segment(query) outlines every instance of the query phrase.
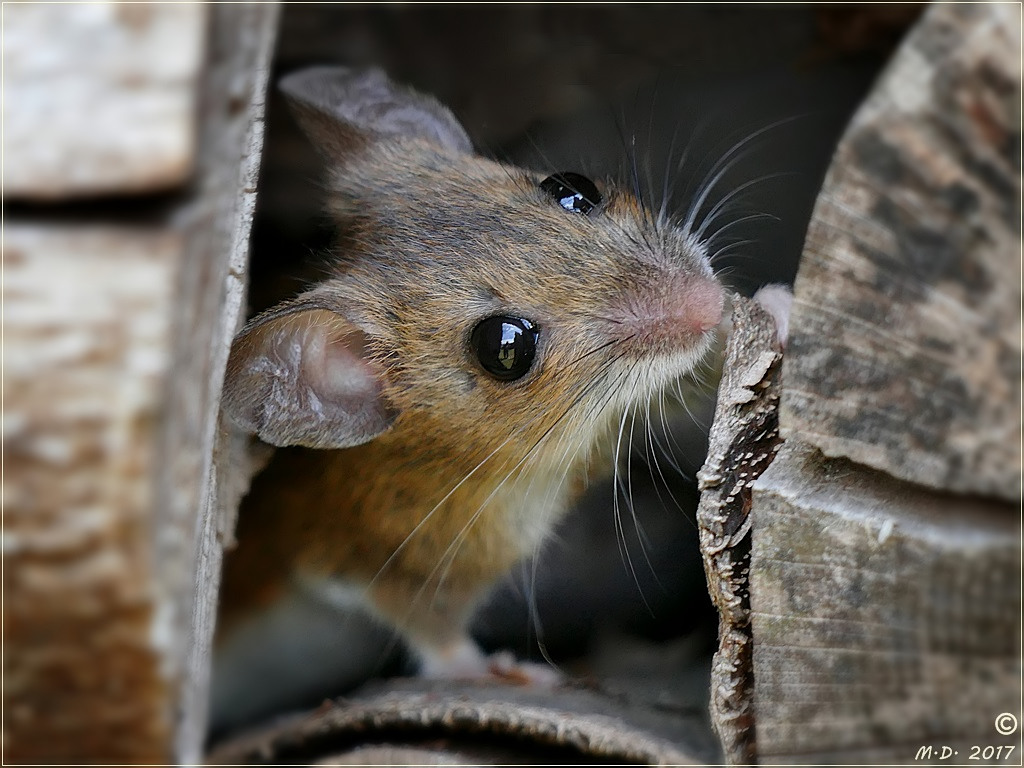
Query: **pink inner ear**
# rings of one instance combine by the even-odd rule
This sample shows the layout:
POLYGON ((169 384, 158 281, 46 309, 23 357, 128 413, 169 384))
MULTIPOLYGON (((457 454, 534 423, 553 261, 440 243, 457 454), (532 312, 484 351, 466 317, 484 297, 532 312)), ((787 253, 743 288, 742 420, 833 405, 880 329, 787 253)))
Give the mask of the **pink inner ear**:
POLYGON ((396 414, 383 397, 382 375, 368 353, 368 336, 340 315, 324 309, 298 309, 265 319, 241 335, 233 345, 225 386, 224 409, 235 422, 275 446, 296 445, 318 448, 339 448, 362 444, 389 428, 396 414))
POLYGON ((382 399, 382 384, 377 367, 370 358, 366 334, 335 313, 319 310, 306 313, 293 321, 305 324, 298 336, 302 348, 300 371, 297 382, 299 400, 305 402, 310 426, 317 426, 316 444, 325 444, 322 436, 331 435, 326 441, 330 446, 358 444, 377 434, 391 424, 387 406, 382 399), (373 434, 363 435, 368 430, 373 434))
POLYGON ((381 388, 368 358, 366 334, 357 329, 349 327, 339 332, 334 323, 324 325, 311 325, 307 332, 302 367, 303 373, 311 390, 323 400, 334 400, 357 397, 361 394, 378 396, 381 388))

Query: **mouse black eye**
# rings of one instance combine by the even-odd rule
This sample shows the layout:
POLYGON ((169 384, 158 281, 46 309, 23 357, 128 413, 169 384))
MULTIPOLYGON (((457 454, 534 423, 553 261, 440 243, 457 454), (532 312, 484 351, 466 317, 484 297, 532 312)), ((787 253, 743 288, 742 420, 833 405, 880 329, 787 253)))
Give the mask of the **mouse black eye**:
POLYGON ((520 378, 529 371, 535 358, 537 341, 539 332, 529 320, 508 316, 494 316, 485 319, 476 325, 471 334, 471 345, 481 365, 493 377, 502 381, 512 381, 520 378))
POLYGON ((561 172, 549 176, 540 182, 540 188, 554 199, 566 210, 583 214, 588 214, 601 203, 602 197, 595 184, 588 178, 579 174, 571 172, 561 172))

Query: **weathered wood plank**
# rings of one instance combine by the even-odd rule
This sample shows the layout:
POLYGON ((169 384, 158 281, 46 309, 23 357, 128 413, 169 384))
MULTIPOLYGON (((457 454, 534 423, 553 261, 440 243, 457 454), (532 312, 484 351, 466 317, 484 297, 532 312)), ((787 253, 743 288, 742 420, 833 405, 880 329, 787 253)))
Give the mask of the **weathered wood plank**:
POLYGON ((460 755, 498 765, 548 764, 544 758, 654 765, 706 765, 717 759, 715 750, 691 718, 582 688, 562 687, 553 691, 531 686, 513 686, 491 683, 399 678, 366 686, 348 697, 324 705, 317 710, 287 718, 218 745, 208 757, 212 764, 244 764, 254 762, 294 763, 296 759, 322 765, 339 744, 362 743, 370 735, 385 734, 396 754, 423 744, 423 739, 442 734, 432 758, 439 764, 458 759, 460 755))
POLYGON ((171 757, 167 746, 173 726, 172 682, 165 666, 174 638, 160 607, 167 599, 156 573, 153 479, 161 470, 152 429, 165 415, 162 386, 171 368, 173 285, 182 262, 183 244, 180 234, 152 229, 78 226, 60 229, 7 223, 3 253, 4 381, 4 762, 41 762, 160 763, 171 757))
POLYGON ((753 701, 752 650, 748 575, 751 540, 751 490, 754 482, 773 459, 779 446, 778 425, 779 374, 782 356, 771 316, 751 300, 733 296, 732 332, 727 343, 713 425, 709 437, 708 458, 697 476, 701 493, 697 514, 701 550, 711 595, 719 614, 719 648, 712 663, 710 704, 712 723, 729 764, 750 764, 757 756, 753 701))
POLYGON ((195 154, 196 88, 205 46, 205 31, 209 8, 200 4, 130 4, 108 3, 37 4, 11 4, 3 8, 3 57, 4 193, 7 199, 50 199, 166 190, 183 182, 193 173, 195 154))
POLYGON ((1000 737, 993 725, 1003 711, 1021 715, 1021 561, 1019 521, 1007 505, 932 493, 840 459, 828 460, 811 448, 789 441, 754 487, 755 532, 751 556, 750 590, 754 648, 753 653, 759 758, 763 762, 811 761, 821 763, 864 760, 881 750, 888 760, 913 763, 918 746, 950 743, 1013 744, 1017 736, 1000 737))
MULTIPOLYGON (((189 197, 129 208, 145 225, 62 226, 37 209, 32 224, 7 219, 4 244, 5 398, 5 509, 4 654, 5 761, 47 763, 197 763, 204 733, 208 653, 219 566, 217 498, 239 493, 234 478, 222 482, 212 466, 222 377, 230 341, 241 320, 245 268, 262 139, 264 94, 278 10, 273 4, 211 6, 211 53, 200 91, 205 108, 198 136, 198 180, 189 197)), ((223 451, 239 455, 244 445, 229 441, 223 451)), ((111 206, 110 219, 129 218, 111 206)), ((111 141, 131 139, 130 130, 111 141)))
MULTIPOLYGON (((754 486, 750 589, 758 758, 761 763, 914 763, 921 748, 950 746, 966 764, 972 745, 1019 745, 1019 735, 1000 736, 994 724, 1002 712, 1021 716, 1021 528, 1018 503, 1021 473, 1020 157, 1020 6, 932 5, 909 36, 847 131, 837 151, 812 218, 795 290, 780 416, 785 447, 754 486)), ((1020 760, 1005 749, 1002 763, 1020 760)))
POLYGON ((781 416, 782 435, 798 435, 830 456, 843 456, 917 483, 953 491, 1019 499, 1021 492, 1021 362, 1020 5, 936 4, 927 11, 852 122, 837 151, 810 225, 796 286, 781 416))
POLYGON ((188 231, 184 269, 177 289, 182 299, 175 317, 175 375, 168 381, 167 398, 178 409, 161 437, 161 451, 171 469, 163 475, 160 490, 164 559, 173 565, 177 599, 175 607, 185 632, 180 663, 182 682, 175 748, 177 762, 199 763, 206 729, 211 647, 220 577, 221 539, 226 526, 233 526, 233 516, 249 476, 246 440, 222 430, 219 421, 220 393, 231 340, 243 321, 250 237, 263 142, 265 98, 279 14, 276 4, 237 4, 212 6, 209 57, 201 98, 206 107, 200 132, 200 160, 204 179, 196 199, 180 215, 180 225, 188 231))

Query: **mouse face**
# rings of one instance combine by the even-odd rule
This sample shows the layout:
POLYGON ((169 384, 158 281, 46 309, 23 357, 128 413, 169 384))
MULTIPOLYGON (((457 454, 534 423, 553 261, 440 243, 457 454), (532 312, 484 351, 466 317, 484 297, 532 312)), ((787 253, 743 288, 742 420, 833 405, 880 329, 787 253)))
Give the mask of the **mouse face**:
POLYGON ((239 423, 273 444, 338 449, 380 439, 420 456, 442 456, 456 467, 489 462, 503 473, 524 474, 533 467, 563 472, 622 408, 649 400, 661 387, 692 368, 709 345, 722 313, 723 293, 710 268, 703 246, 669 221, 643 208, 634 196, 616 185, 564 171, 540 174, 474 156, 464 131, 446 109, 427 97, 396 86, 379 73, 320 68, 287 78, 282 84, 306 130, 330 164, 328 205, 340 231, 327 279, 303 295, 256 318, 235 340, 228 368, 224 409, 239 423))
MULTIPOLYGON (((567 173, 544 176, 416 141, 404 141, 402 151, 369 152, 333 174, 332 208, 344 233, 337 252, 336 275, 317 289, 348 309, 346 316, 368 336, 368 347, 381 372, 384 399, 400 414, 392 429, 404 432, 407 421, 438 435, 456 432, 459 445, 477 460, 510 444, 525 450, 541 441, 559 447, 550 460, 565 459, 567 449, 558 436, 569 433, 579 444, 627 404, 645 399, 699 360, 721 315, 722 294, 700 245, 666 222, 655 223, 633 196, 610 184, 567 173), (391 181, 386 187, 375 181, 382 175, 391 181)), ((531 460, 540 462, 547 453, 539 446, 531 460)))

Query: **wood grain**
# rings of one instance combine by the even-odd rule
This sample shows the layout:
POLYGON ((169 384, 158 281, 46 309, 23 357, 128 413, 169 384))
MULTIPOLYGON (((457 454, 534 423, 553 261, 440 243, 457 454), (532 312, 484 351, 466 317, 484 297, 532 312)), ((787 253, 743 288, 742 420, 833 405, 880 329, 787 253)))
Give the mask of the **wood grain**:
MULTIPOLYGON (((925 12, 851 123, 835 155, 811 220, 795 291, 779 418, 785 445, 753 489, 750 593, 757 756, 759 763, 914 763, 920 747, 949 745, 968 763, 971 745, 1018 745, 1019 734, 1001 737, 994 725, 1001 712, 1021 716, 1021 471, 1020 6, 935 4, 925 12)), ((1003 764, 1017 763, 1020 755, 1004 754, 1003 764)))
POLYGON ((156 574, 153 479, 160 470, 152 429, 164 417, 163 384, 170 371, 172 285, 182 262, 182 238, 176 233, 151 229, 77 226, 57 229, 7 223, 3 259, 4 374, 4 761, 10 763, 62 763, 90 759, 100 763, 165 762, 173 717, 171 688, 164 664, 174 638, 160 611, 161 587, 156 574))
MULTIPOLYGON (((175 199, 138 199, 84 210, 107 216, 105 224, 84 224, 82 209, 21 206, 5 220, 4 243, 4 642, 4 763, 198 763, 204 734, 208 652, 219 565, 218 502, 239 493, 237 478, 220 479, 213 465, 221 380, 231 339, 241 319, 246 263, 262 137, 263 100, 278 8, 257 4, 210 6, 211 45, 201 88, 190 96, 206 105, 197 144, 197 184, 175 199)), ((143 25, 132 45, 140 67, 175 67, 166 38, 149 39, 146 25, 162 18, 158 8, 109 5, 68 9, 68 19, 100 23, 113 13, 119 22, 143 25)), ((134 126, 105 138, 119 149, 133 150, 134 126)), ((132 180, 103 180, 122 196, 140 190, 132 180)), ((53 152, 76 152, 75 141, 54 138, 53 152)), ((245 444, 228 439, 221 452, 239 456, 245 444)), ((159 174, 165 157, 154 149, 150 170, 159 174)), ((43 27, 34 25, 35 44, 45 49, 43 27)), ((121 59, 104 51, 97 58, 113 67, 121 59)), ((222 466, 246 466, 221 456, 222 466)), ((40 137, 50 135, 37 114, 40 137)))
POLYGON ((196 88, 202 65, 209 8, 200 4, 81 4, 17 4, 4 8, 3 101, 4 194, 7 199, 56 200, 86 196, 159 191, 178 186, 192 175, 195 165, 196 88))
POLYGON ((927 10, 851 123, 837 151, 813 215, 797 280, 781 413, 782 435, 797 434, 829 456, 844 456, 898 477, 932 487, 1017 500, 1021 494, 1021 426, 1020 47, 1020 6, 939 4, 927 10))
POLYGON ((755 532, 751 556, 750 592, 754 646, 753 654, 759 755, 762 762, 870 760, 882 753, 888 761, 913 762, 918 746, 944 743, 1013 744, 1017 736, 1001 737, 993 729, 997 714, 1019 712, 1021 692, 1020 575, 1020 525, 1002 504, 931 493, 844 460, 827 460, 813 449, 789 441, 754 487, 755 532))
POLYGON ((188 232, 185 265, 178 288, 182 301, 175 316, 175 376, 168 381, 167 399, 177 407, 178 418, 167 421, 160 448, 170 470, 162 476, 161 495, 165 547, 160 551, 172 568, 176 589, 175 609, 183 630, 181 667, 180 716, 176 733, 175 756, 180 763, 200 762, 206 727, 211 644, 214 627, 224 531, 233 529, 233 517, 251 472, 247 439, 222 428, 219 412, 221 388, 231 340, 243 321, 251 231, 264 134, 264 106, 279 12, 275 4, 238 4, 212 6, 209 59, 201 98, 208 106, 200 134, 200 161, 204 170, 203 184, 195 200, 180 215, 188 232))

